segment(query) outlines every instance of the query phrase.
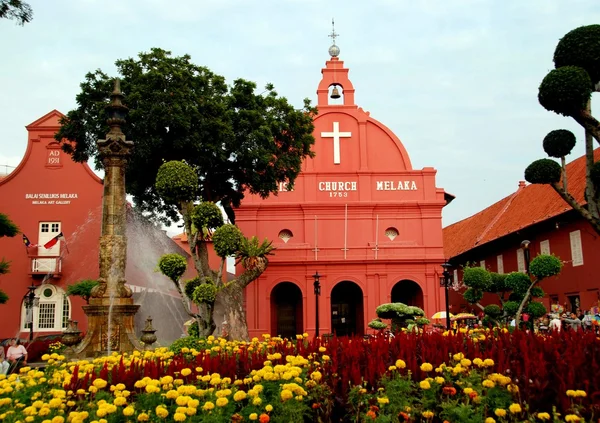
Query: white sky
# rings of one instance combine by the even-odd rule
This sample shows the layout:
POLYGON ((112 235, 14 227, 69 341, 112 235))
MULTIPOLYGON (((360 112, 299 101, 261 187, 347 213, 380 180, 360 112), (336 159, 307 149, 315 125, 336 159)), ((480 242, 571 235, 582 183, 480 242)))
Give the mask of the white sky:
MULTIPOLYGON (((34 20, 22 27, 9 20, 0 20, 0 83, 3 91, 0 100, 0 173, 4 165, 17 166, 26 148, 25 126, 55 108, 64 113, 76 106, 75 99, 86 72, 100 68, 115 76, 114 61, 158 46, 179 55, 189 53, 193 61, 225 76, 230 81, 238 77, 256 81, 261 88, 267 81, 298 107, 306 96, 316 102, 316 90, 330 43, 331 18, 335 16, 338 45, 356 90, 356 103, 394 131, 405 145, 415 168, 433 166, 438 170, 437 185, 458 198, 444 210, 444 226, 467 217, 516 190, 528 163, 544 156, 540 142, 549 130, 561 128, 573 129, 581 142, 582 130, 573 121, 544 110, 537 102, 537 87, 552 66, 552 57, 557 41, 572 28, 600 22, 599 0, 342 0, 178 0, 27 0, 34 10, 34 20)), ((571 159, 583 154, 583 143, 578 144, 571 159)))

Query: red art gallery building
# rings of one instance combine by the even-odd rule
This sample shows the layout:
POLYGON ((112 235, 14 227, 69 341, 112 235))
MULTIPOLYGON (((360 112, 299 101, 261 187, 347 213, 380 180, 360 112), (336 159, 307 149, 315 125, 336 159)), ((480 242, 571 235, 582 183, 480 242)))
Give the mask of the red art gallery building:
MULTIPOLYGON (((1 316, 0 339, 17 336, 28 339, 27 314, 23 298, 31 285, 40 303, 33 308, 33 331, 35 336, 53 334, 63 331, 69 318, 78 321, 80 329, 85 331, 87 323, 82 307, 85 303, 81 298, 65 296, 66 286, 84 279, 97 279, 99 271, 98 262, 103 181, 85 164, 73 162, 70 156, 62 152, 53 137, 59 127, 60 112, 52 111, 26 127, 28 134, 26 152, 19 166, 8 175, 0 178, 1 213, 6 214, 32 243, 27 248, 20 233, 14 238, 0 237, 0 256, 11 262, 10 273, 0 276, 0 288, 9 295, 9 301, 0 307, 1 316), (62 232, 65 238, 50 248, 42 246, 62 232)), ((150 227, 130 212, 128 216, 127 234, 128 238, 128 264, 126 277, 137 304, 143 304, 135 320, 139 328, 148 314, 152 314, 159 339, 167 340, 178 338, 182 332, 183 322, 187 319, 167 279, 154 271, 158 258, 165 252, 187 253, 163 232, 150 227)))
POLYGON ((316 326, 316 298, 313 287, 315 273, 320 274, 319 321, 320 334, 335 333, 340 336, 366 333, 368 321, 376 317, 375 308, 382 303, 399 302, 422 307, 428 316, 441 309, 445 297, 440 286, 441 265, 444 261, 441 215, 442 209, 453 197, 435 185, 435 168, 413 169, 408 153, 397 136, 355 103, 355 91, 343 62, 338 57, 339 49, 334 43, 317 89, 319 113, 314 122, 315 158, 306 160, 293 188, 281 183, 278 195, 263 199, 257 196, 247 196, 236 213, 236 223, 245 235, 274 240, 276 250, 265 273, 246 288, 247 318, 251 337, 266 333, 285 336, 306 332, 314 334, 316 326))

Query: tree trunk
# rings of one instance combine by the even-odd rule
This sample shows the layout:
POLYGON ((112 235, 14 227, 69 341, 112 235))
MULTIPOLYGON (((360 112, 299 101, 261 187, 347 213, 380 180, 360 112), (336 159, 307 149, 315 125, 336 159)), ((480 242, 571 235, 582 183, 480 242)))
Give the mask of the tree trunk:
MULTIPOLYGON (((243 288, 235 280, 222 288, 217 295, 217 300, 222 312, 222 327, 226 322, 229 329, 228 338, 234 340, 249 340, 249 334, 245 311, 243 305, 243 288)), ((220 332, 215 335, 222 335, 220 332)))
POLYGON ((523 299, 517 311, 515 318, 515 327, 519 329, 520 321, 520 317, 524 308, 524 307, 530 296, 531 289, 538 283, 538 282, 537 278, 536 280, 532 282, 527 290, 523 299))

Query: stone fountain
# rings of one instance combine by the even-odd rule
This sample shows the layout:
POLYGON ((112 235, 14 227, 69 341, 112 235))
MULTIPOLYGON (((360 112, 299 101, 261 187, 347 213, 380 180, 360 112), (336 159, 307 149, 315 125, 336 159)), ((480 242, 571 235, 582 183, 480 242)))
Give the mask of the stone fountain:
POLYGON ((105 169, 99 264, 99 283, 93 290, 88 305, 82 307, 88 319, 88 330, 83 340, 73 348, 75 355, 90 357, 108 354, 112 351, 130 352, 136 349, 140 350, 144 348, 135 337, 134 318, 140 306, 135 304, 132 297, 132 292, 126 285, 125 273, 127 248, 126 229, 126 211, 125 168, 134 143, 126 138, 120 127, 124 124, 128 109, 122 102, 124 97, 120 89, 120 82, 116 78, 110 104, 107 107, 109 117, 106 121, 110 127, 105 139, 97 141, 98 150, 105 169))

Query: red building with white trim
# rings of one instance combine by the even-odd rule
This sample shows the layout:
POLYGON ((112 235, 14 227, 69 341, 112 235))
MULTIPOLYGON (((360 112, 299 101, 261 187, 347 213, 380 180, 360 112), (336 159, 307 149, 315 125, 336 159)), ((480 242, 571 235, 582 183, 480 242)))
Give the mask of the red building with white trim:
POLYGON ((246 288, 246 306, 248 323, 251 337, 266 333, 288 336, 303 332, 314 333, 316 326, 316 300, 313 289, 314 273, 320 274, 319 330, 321 334, 334 332, 340 335, 363 334, 378 305, 394 301, 423 307, 427 315, 435 313, 444 300, 439 281, 440 266, 444 261, 441 218, 442 208, 453 198, 435 185, 436 170, 430 167, 413 169, 408 153, 398 137, 354 102, 355 89, 348 77, 349 71, 338 57, 339 49, 333 44, 317 90, 319 112, 314 122, 315 158, 306 160, 292 190, 282 183, 278 195, 263 199, 257 196, 247 196, 236 212, 236 223, 245 235, 273 240, 277 248, 265 273, 246 288), (340 100, 332 100, 339 93, 340 100))
MULTIPOLYGON (((493 272, 508 273, 515 271, 525 271, 525 255, 520 243, 524 240, 530 240, 530 255, 532 259, 540 253, 557 255, 565 265, 559 275, 543 281, 541 285, 547 295, 541 300, 548 308, 552 304, 560 304, 567 310, 587 310, 600 304, 600 243, 598 236, 589 223, 582 218, 548 185, 529 185, 520 181, 517 191, 471 217, 444 228, 444 250, 451 264, 455 265, 455 289, 450 299, 455 309, 468 308, 460 293, 460 282, 462 275, 460 268, 468 263, 480 265, 493 272)), ((585 170, 585 156, 578 158, 567 165, 569 190, 580 204, 584 204, 585 170)), ((499 302, 492 295, 483 298, 483 304, 499 302)), ((600 149, 595 149, 595 161, 600 160, 600 149)))
MULTIPOLYGON (((0 288, 8 294, 10 300, 0 307, 3 322, 0 326, 0 339, 17 336, 28 338, 27 315, 23 300, 29 286, 35 285, 35 292, 40 304, 33 308, 33 328, 35 336, 63 332, 68 318, 78 321, 80 329, 85 331, 87 322, 81 306, 85 304, 81 298, 65 296, 66 286, 84 279, 97 279, 99 270, 98 261, 103 181, 85 164, 73 162, 70 156, 63 152, 53 138, 59 127, 60 112, 54 110, 27 126, 28 137, 26 153, 18 167, 0 181, 1 212, 7 215, 30 241, 32 246, 26 247, 20 234, 13 238, 0 237, 0 256, 11 262, 10 273, 0 276, 0 288), (65 239, 47 250, 42 245, 62 232, 65 239)), ((180 301, 166 278, 154 271, 158 258, 165 252, 177 252, 185 256, 190 256, 163 232, 152 227, 133 213, 128 214, 128 264, 126 277, 137 301, 142 307, 136 318, 136 326, 140 326, 149 313, 153 315, 158 337, 166 342, 180 336, 186 316, 181 310, 180 301)))

